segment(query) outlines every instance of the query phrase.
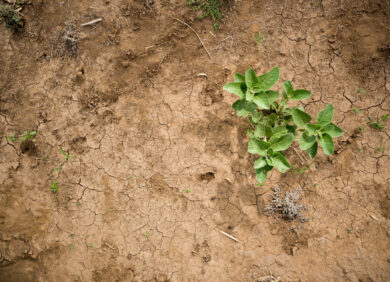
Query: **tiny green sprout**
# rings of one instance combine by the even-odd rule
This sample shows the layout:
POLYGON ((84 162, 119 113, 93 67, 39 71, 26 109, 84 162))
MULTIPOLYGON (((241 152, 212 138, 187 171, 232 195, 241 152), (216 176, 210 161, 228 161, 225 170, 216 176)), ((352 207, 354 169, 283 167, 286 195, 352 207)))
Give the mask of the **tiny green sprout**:
POLYGON ((58 191, 58 186, 56 181, 53 181, 51 184, 51 189, 53 193, 57 193, 58 191))
POLYGON ((78 200, 76 203, 76 204, 79 208, 82 204, 82 202, 78 200))
POLYGON ((356 113, 360 114, 361 112, 362 111, 357 108, 353 107, 352 106, 352 110, 356 113))
POLYGON ((365 127, 364 126, 360 126, 360 128, 359 128, 362 133, 366 132, 365 131, 365 127))
POLYGON ((24 141, 28 139, 32 140, 36 134, 36 131, 30 131, 32 132, 24 131, 23 135, 21 136, 21 140, 24 141))
POLYGON ((298 101, 310 98, 312 94, 306 89, 294 89, 291 82, 287 80, 282 83, 282 95, 278 92, 271 89, 279 79, 279 68, 275 67, 265 74, 257 75, 253 69, 248 69, 245 74, 235 73, 233 82, 227 83, 223 89, 240 97, 232 106, 239 116, 247 117, 250 125, 247 133, 249 137, 248 152, 260 156, 254 163, 257 179, 260 184, 264 183, 269 172, 276 167, 282 174, 292 168, 284 153, 297 138, 300 149, 306 152, 312 159, 317 155, 319 145, 326 155, 334 155, 334 143, 333 139, 342 135, 344 131, 333 123, 334 108, 332 104, 328 104, 326 108, 319 112, 315 120, 300 106, 288 106, 289 101, 298 101))
POLYGON ((377 149, 378 150, 382 152, 384 152, 386 150, 380 147, 376 147, 377 149))
POLYGON ((72 244, 69 249, 70 249, 71 252, 74 248, 74 244, 72 244))
POLYGON ((108 212, 113 212, 113 209, 109 209, 108 212))
POLYGON ((359 88, 358 87, 357 92, 363 94, 361 95, 366 95, 365 91, 363 89, 359 88))
POLYGON ((219 29, 219 24, 216 22, 222 18, 222 14, 220 10, 222 3, 220 0, 187 0, 187 5, 191 7, 193 11, 197 11, 201 9, 202 13, 199 17, 199 19, 202 19, 206 17, 210 17, 212 21, 214 29, 217 30, 219 29))
POLYGON ((295 174, 296 170, 297 169, 293 166, 292 165, 291 172, 293 174, 295 174))
POLYGON ((382 116, 379 120, 375 121, 370 117, 369 116, 370 123, 369 121, 369 126, 370 126, 376 129, 380 130, 384 128, 384 125, 389 116, 389 114, 385 114, 387 115, 382 116))
POLYGON ((264 37, 264 35, 262 35, 259 31, 257 36, 255 36, 255 41, 257 45, 259 45, 261 41, 264 37))
POLYGON ((346 230, 348 234, 350 234, 354 232, 352 231, 354 230, 350 229, 347 228, 346 230))
POLYGON ((87 243, 88 247, 93 248, 94 247, 92 243, 88 243, 88 245, 87 243))
POLYGON ((60 153, 65 157, 66 161, 71 162, 72 162, 72 157, 75 155, 71 155, 67 153, 59 146, 58 146, 60 153))
POLYGON ((302 173, 310 168, 310 165, 306 165, 305 167, 301 168, 298 172, 299 175, 303 174, 302 173))
POLYGON ((186 193, 190 193, 192 191, 190 189, 186 189, 185 191, 186 193))
POLYGON ((15 135, 15 133, 11 134, 13 135, 7 136, 7 140, 11 142, 17 142, 18 140, 18 139, 15 135))
POLYGON ((146 238, 147 237, 148 238, 150 234, 149 233, 147 230, 145 233, 146 238))
POLYGON ((55 168, 54 167, 53 172, 61 170, 63 168, 60 166, 55 168))

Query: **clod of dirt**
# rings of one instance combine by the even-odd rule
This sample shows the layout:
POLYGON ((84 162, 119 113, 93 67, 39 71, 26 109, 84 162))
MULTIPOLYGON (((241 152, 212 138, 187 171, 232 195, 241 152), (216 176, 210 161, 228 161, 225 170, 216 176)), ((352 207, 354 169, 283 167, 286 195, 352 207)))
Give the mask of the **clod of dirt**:
POLYGON ((203 180, 201 181, 206 180, 207 182, 207 183, 214 179, 215 179, 215 172, 205 172, 207 173, 200 174, 199 178, 201 179, 199 180, 203 180))
POLYGON ((37 149, 34 142, 31 140, 26 140, 20 143, 20 149, 23 154, 34 155, 37 153, 37 149))
POLYGON ((301 217, 301 212, 308 209, 304 204, 297 204, 296 202, 300 199, 301 195, 301 188, 299 187, 292 192, 286 192, 283 200, 282 198, 280 188, 273 188, 274 193, 272 197, 272 202, 263 210, 269 215, 273 215, 277 213, 280 213, 284 219, 288 220, 292 220, 296 218, 303 222, 307 220, 301 217))

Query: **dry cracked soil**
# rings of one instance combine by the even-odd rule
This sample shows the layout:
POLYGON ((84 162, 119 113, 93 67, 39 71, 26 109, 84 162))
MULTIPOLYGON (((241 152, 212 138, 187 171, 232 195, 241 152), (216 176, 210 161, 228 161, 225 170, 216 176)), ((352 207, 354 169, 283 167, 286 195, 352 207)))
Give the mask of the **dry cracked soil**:
POLYGON ((268 0, 224 1, 219 30, 215 31, 209 18, 200 21, 184 0, 66 0, 62 1, 33 0, 21 2, 25 26, 15 34, 1 24, 0 31, 0 281, 278 281, 390 281, 390 147, 389 122, 381 129, 369 127, 369 117, 375 120, 390 112, 390 2, 385 0, 268 0), (336 155, 328 157, 321 151, 314 161, 292 147, 287 154, 295 169, 283 175, 274 170, 264 186, 257 186, 253 168, 254 158, 247 153, 247 122, 232 111, 233 95, 222 91, 223 84, 232 80, 233 72, 243 72, 250 67, 261 74, 278 65, 281 70, 281 80, 290 79, 296 87, 311 90, 313 96, 300 105, 313 115, 330 102, 336 107, 335 121, 346 133, 336 141, 336 155), (285 193, 300 186, 303 200, 308 209, 304 214, 308 221, 286 221, 279 217, 268 216, 263 212, 276 186, 285 193), (24 131, 37 131, 33 140, 15 141, 9 135, 21 136, 24 131), (210 55, 205 50, 194 32, 178 20, 186 22, 198 33, 210 55), (101 17, 101 22, 85 26, 79 25, 101 17), (260 32, 265 36, 256 44, 255 36, 260 32), (237 243, 219 231, 237 238, 237 243))

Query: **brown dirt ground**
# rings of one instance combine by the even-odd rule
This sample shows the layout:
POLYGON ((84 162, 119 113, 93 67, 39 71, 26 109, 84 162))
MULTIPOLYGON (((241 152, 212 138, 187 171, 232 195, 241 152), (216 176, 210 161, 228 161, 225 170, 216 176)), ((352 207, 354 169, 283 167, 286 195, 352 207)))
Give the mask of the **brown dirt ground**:
MULTIPOLYGON (((224 17, 219 31, 213 31, 210 20, 199 21, 183 0, 26 1, 22 11, 26 24, 23 32, 14 35, 1 24, 0 34, 0 281, 258 281, 271 274, 286 281, 390 281, 390 122, 380 131, 367 126, 368 116, 377 118, 390 111, 390 3, 382 0, 354 0, 270 1, 254 0, 228 1, 223 10, 224 17), (231 104, 236 98, 220 89, 236 73, 251 67, 261 73, 276 65, 281 67, 281 79, 291 79, 296 87, 309 89, 314 95, 304 106, 312 114, 331 102, 336 106, 336 123, 346 131, 336 144, 337 155, 326 157, 322 152, 304 173, 272 174, 264 188, 257 187, 252 166, 254 160, 247 152, 246 121, 232 113, 231 104), (269 202, 273 187, 280 187, 284 191, 295 189, 299 185, 303 188, 308 223, 288 222, 264 215, 262 207, 269 202), (7 141, 6 135, 19 134, 26 130, 37 130, 34 144, 7 141), (212 55, 210 60, 193 31, 169 17, 185 20, 197 31, 212 55), (67 162, 57 146, 74 155, 72 162, 67 162), (85 27, 80 24, 99 17, 103 19, 101 23, 85 27), (238 244, 217 231, 222 230, 240 239, 238 244), (254 36, 259 31, 266 36, 260 44, 255 43, 254 36), (50 186, 54 179, 58 184, 58 193, 51 193, 50 186), (63 40, 65 34, 79 42, 63 40), (362 113, 355 113, 351 107, 359 108, 362 113), (364 89, 365 95, 358 93, 357 88, 364 89)), ((291 151, 288 156, 296 169, 308 165, 307 157, 291 151)))

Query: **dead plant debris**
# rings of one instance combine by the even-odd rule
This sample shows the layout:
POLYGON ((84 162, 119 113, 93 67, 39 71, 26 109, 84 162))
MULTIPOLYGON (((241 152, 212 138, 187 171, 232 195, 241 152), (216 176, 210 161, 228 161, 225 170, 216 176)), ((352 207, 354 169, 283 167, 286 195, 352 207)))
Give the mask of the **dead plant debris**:
POLYGON ((272 189, 274 192, 271 203, 267 205, 264 211, 269 215, 281 214, 283 219, 290 220, 298 219, 302 222, 305 222, 307 220, 301 216, 301 212, 307 210, 306 205, 297 203, 300 200, 302 191, 300 187, 295 190, 291 192, 286 192, 283 199, 280 188, 276 187, 272 189))

